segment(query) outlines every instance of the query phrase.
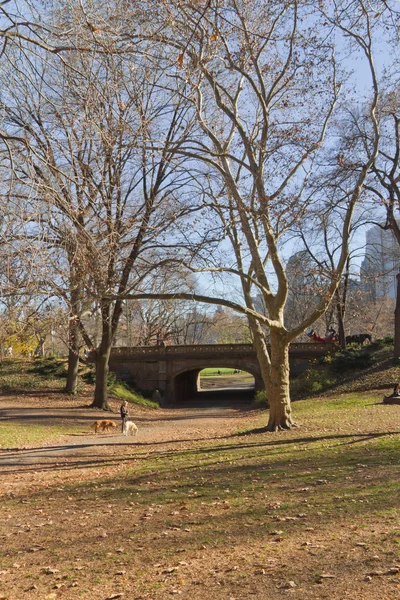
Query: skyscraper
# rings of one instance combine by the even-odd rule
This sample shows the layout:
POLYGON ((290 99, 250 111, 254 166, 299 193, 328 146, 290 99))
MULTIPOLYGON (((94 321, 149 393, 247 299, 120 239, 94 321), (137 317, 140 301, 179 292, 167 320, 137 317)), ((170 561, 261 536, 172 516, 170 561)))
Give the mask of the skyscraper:
POLYGON ((362 287, 365 292, 369 294, 372 300, 385 297, 395 299, 397 285, 396 276, 400 269, 400 247, 391 230, 385 230, 376 224, 368 230, 366 234, 366 239, 365 256, 360 268, 360 278, 362 287))

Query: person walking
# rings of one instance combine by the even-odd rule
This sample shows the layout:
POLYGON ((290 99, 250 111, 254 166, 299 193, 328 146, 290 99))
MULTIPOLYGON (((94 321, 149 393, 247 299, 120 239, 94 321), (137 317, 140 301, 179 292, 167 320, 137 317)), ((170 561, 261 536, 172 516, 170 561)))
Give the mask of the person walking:
POLYGON ((123 401, 120 408, 120 413, 122 421, 121 432, 124 433, 125 424, 127 420, 129 415, 128 410, 128 405, 127 401, 123 401))

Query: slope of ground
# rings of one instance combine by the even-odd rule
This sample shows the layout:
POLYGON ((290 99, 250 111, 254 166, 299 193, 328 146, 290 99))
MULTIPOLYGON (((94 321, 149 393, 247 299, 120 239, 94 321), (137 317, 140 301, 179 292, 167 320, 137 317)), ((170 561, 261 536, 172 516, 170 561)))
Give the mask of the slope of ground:
MULTIPOLYGON (((88 425, 105 414, 89 408, 90 389, 73 398, 60 393, 53 379, 48 391, 44 384, 36 391, 13 393, 10 389, 0 397, 0 479, 0 598, 11 600, 107 600, 164 600, 174 596, 194 600, 272 600, 291 597, 301 600, 397 600, 400 596, 400 554, 399 465, 400 407, 380 404, 381 391, 329 395, 294 403, 293 410, 299 427, 287 433, 264 433, 267 412, 240 408, 168 409, 155 410, 131 406, 132 415, 139 427, 138 438, 125 438, 118 433, 94 435, 88 425)), ((110 416, 119 424, 118 413, 110 416)), ((119 402, 112 402, 116 412, 119 402)))
MULTIPOLYGON (((336 369, 333 366, 317 364, 313 365, 309 373, 299 378, 299 382, 295 382, 293 398, 300 397, 304 397, 304 391, 308 396, 311 391, 311 386, 304 385, 308 376, 317 375, 316 379, 322 383, 322 388, 325 394, 352 393, 352 392, 373 390, 382 390, 386 393, 390 393, 396 383, 400 381, 400 364, 393 359, 393 345, 386 345, 372 344, 371 346, 362 348, 361 351, 370 354, 371 364, 368 368, 336 369)), ((378 393, 377 397, 382 399, 383 393, 378 393)))

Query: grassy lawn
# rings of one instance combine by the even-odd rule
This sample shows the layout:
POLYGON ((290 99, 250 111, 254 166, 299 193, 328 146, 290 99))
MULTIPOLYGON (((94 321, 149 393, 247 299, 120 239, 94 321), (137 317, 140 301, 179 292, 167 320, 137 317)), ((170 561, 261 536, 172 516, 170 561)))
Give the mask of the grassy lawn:
POLYGON ((16 393, 21 392, 46 390, 53 389, 59 391, 65 387, 66 377, 66 361, 63 359, 50 359, 4 359, 0 363, 0 389, 3 393, 8 392, 16 393))
POLYGON ((399 600, 400 594, 400 524, 399 493, 400 407, 380 405, 377 393, 367 392, 295 402, 292 407, 300 427, 284 434, 260 433, 266 419, 265 412, 255 412, 243 419, 243 425, 218 439, 178 442, 164 445, 139 443, 123 448, 111 447, 80 458, 50 460, 17 469, 11 465, 2 472, 0 534, 3 543, 0 553, 0 598, 77 599, 94 600, 110 598, 163 600, 175 595, 194 600, 268 599, 291 597, 303 599, 399 600))
POLYGON ((200 376, 206 376, 204 377, 223 375, 231 375, 235 373, 235 370, 230 368, 205 368, 200 372, 200 376))
POLYGON ((0 422, 0 449, 9 449, 22 448, 32 446, 46 445, 53 442, 59 441, 62 436, 69 434, 76 434, 82 432, 82 426, 71 427, 71 425, 41 424, 29 424, 19 423, 17 428, 14 423, 0 422))

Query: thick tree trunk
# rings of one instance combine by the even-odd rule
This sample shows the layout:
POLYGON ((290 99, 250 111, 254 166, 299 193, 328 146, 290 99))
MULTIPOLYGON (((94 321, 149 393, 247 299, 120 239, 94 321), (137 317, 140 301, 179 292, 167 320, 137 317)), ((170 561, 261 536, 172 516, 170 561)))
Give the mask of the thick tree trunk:
POLYGON ((68 363, 67 377, 65 389, 65 393, 75 394, 77 393, 78 381, 79 355, 77 351, 71 348, 69 348, 68 363))
POLYGON ((101 307, 102 321, 102 337, 100 345, 96 352, 96 377, 94 399, 91 406, 97 408, 108 411, 112 410, 108 403, 108 385, 109 359, 111 351, 112 343, 111 308, 111 304, 104 302, 101 307))
POLYGON ((71 319, 69 323, 69 346, 68 363, 67 378, 65 392, 72 394, 76 394, 78 385, 79 350, 79 334, 77 322, 75 319, 71 319))
POLYGON ((266 429, 270 431, 286 430, 291 428, 295 425, 291 416, 290 387, 289 346, 283 339, 283 331, 279 331, 271 332, 271 355, 269 357, 264 334, 259 324, 251 321, 251 327, 253 335, 253 342, 259 363, 269 405, 269 420, 266 429))
POLYGON ((396 304, 394 316, 394 358, 399 360, 400 356, 400 272, 397 275, 397 285, 396 304))
POLYGON ((110 353, 110 348, 108 351, 101 353, 99 352, 96 357, 96 376, 94 398, 92 405, 93 408, 97 408, 108 411, 112 410, 108 403, 108 379, 109 367, 108 365, 110 353))
POLYGON ((274 431, 290 429, 294 426, 291 414, 290 387, 289 346, 283 339, 279 332, 271 332, 271 372, 269 380, 266 384, 267 396, 269 403, 269 420, 267 426, 267 431, 274 431))

